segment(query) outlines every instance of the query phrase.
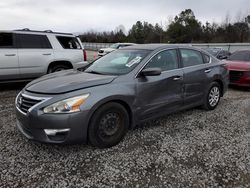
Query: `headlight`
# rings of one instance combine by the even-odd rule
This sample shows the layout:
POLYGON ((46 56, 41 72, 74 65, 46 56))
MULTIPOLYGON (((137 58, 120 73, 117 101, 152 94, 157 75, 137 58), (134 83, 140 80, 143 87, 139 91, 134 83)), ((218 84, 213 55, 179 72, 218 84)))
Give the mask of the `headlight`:
POLYGON ((80 106, 85 103, 86 100, 89 96, 89 94, 85 94, 85 95, 75 97, 63 100, 53 104, 43 109, 44 113, 68 113, 79 112, 80 110, 80 106))

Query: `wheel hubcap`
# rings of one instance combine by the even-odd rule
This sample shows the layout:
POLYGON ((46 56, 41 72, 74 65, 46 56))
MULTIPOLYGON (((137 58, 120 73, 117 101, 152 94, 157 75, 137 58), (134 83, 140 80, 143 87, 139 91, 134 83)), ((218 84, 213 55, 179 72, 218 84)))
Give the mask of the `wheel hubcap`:
POLYGON ((209 97, 209 102, 210 106, 214 107, 215 106, 216 106, 219 101, 220 95, 220 91, 218 87, 214 87, 210 90, 209 97))
POLYGON ((101 118, 100 123, 100 132, 102 137, 112 136, 112 135, 116 134, 116 133, 119 128, 119 127, 121 120, 119 114, 112 112, 113 113, 108 113, 101 118))

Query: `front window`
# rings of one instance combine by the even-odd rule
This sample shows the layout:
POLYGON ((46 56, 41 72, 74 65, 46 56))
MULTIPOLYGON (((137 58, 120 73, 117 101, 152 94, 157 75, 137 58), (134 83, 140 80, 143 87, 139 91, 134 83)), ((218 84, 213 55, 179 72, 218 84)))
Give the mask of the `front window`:
POLYGON ((113 52, 97 60, 89 67, 84 71, 87 72, 100 74, 115 75, 120 75, 129 73, 132 70, 152 51, 144 50, 119 50, 114 52, 113 52))
POLYGON ((176 69, 178 68, 178 64, 177 51, 175 50, 165 50, 167 51, 163 51, 154 56, 145 67, 146 68, 159 68, 163 71, 166 71, 176 69))

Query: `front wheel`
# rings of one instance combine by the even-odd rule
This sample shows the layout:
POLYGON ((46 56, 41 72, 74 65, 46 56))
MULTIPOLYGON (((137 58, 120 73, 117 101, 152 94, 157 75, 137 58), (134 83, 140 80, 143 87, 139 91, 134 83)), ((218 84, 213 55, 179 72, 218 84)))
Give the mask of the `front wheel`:
POLYGON ((204 109, 209 110, 214 110, 217 106, 219 103, 221 96, 221 89, 220 85, 216 82, 213 82, 210 86, 205 99, 204 106, 203 104, 204 109))
POLYGON ((111 147, 117 144, 122 140, 126 133, 128 129, 129 125, 129 116, 126 109, 121 105, 117 103, 108 103, 102 106, 96 111, 91 119, 88 132, 88 139, 90 143, 94 146, 101 148, 106 148, 111 147))

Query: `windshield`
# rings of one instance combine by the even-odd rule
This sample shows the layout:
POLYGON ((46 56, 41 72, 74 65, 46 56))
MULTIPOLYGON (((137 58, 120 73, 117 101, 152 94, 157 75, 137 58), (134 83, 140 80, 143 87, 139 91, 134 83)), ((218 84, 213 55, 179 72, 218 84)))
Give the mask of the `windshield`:
POLYGON ((214 56, 218 56, 217 55, 220 50, 221 49, 211 48, 205 48, 207 49, 203 49, 205 50, 209 53, 214 56))
POLYGON ((94 73, 98 74, 117 75, 127 74, 137 66, 151 51, 145 50, 119 50, 108 54, 97 60, 84 71, 87 72, 94 73))
POLYGON ((233 53, 228 59, 228 60, 235 61, 250 61, 250 51, 240 51, 233 53))

